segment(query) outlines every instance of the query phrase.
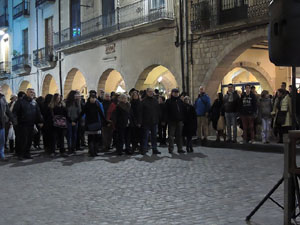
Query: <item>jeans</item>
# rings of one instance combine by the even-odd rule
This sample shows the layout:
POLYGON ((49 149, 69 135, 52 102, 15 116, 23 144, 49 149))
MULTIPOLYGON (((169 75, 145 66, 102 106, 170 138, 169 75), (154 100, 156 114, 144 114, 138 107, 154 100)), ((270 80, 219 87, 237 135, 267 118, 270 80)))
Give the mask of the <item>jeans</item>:
POLYGON ((91 156, 95 156, 97 155, 98 147, 99 138, 99 134, 89 134, 88 137, 88 141, 89 155, 91 156))
POLYGON ((160 124, 158 126, 158 132, 159 140, 160 144, 166 144, 166 138, 167 128, 167 124, 164 125, 160 124))
POLYGON ((122 128, 117 128, 117 144, 116 146, 117 152, 121 153, 123 151, 123 147, 125 143, 125 149, 128 151, 130 151, 130 127, 124 127, 122 128))
POLYGON ((176 137, 176 142, 178 150, 178 151, 182 151, 182 134, 183 122, 181 121, 177 122, 169 122, 168 125, 168 132, 169 150, 172 151, 173 151, 174 147, 174 137, 176 137))
POLYGON ((262 134, 261 132, 262 137, 262 141, 264 142, 268 142, 269 140, 269 136, 271 128, 271 118, 262 118, 262 134))
POLYGON ((53 133, 51 144, 51 153, 55 153, 56 148, 57 146, 60 150, 60 152, 62 155, 65 151, 64 144, 64 139, 66 131, 66 129, 60 128, 55 127, 53 130, 54 135, 53 133))
POLYGON ((67 123, 67 139, 68 149, 70 152, 74 152, 76 147, 77 135, 78 124, 77 122, 75 126, 72 126, 72 124, 68 122, 67 123))
POLYGON ((5 142, 5 128, 1 128, 3 129, 0 129, 0 158, 5 158, 4 150, 5 142))
POLYGON ((227 136, 228 140, 231 140, 236 141, 237 137, 237 122, 236 113, 225 113, 226 124, 227 132, 227 136), (233 140, 232 137, 232 131, 233 129, 233 140), (232 125, 232 129, 231 128, 232 125))
POLYGON ((149 126, 144 126, 143 129, 143 137, 142 150, 147 150, 148 141, 149 133, 150 131, 151 133, 151 138, 152 150, 157 150, 157 131, 158 127, 156 123, 155 125, 149 126))

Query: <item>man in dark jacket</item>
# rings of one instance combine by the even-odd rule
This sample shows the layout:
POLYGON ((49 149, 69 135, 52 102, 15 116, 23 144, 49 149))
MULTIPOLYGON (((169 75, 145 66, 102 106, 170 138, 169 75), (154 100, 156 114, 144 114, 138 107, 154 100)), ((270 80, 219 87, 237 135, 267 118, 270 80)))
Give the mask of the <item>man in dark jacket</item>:
POLYGON ((140 117, 139 121, 141 121, 140 123, 143 129, 143 138, 142 143, 141 154, 145 154, 145 153, 147 149, 149 132, 151 132, 151 141, 153 154, 160 154, 160 153, 157 149, 157 129, 160 116, 160 111, 158 102, 154 97, 154 90, 151 88, 147 88, 146 93, 146 97, 142 100, 141 105, 141 110, 140 117))
POLYGON ((24 159, 22 158, 28 159, 32 158, 30 154, 30 149, 33 135, 34 125, 37 124, 41 127, 42 125, 42 117, 40 109, 35 100, 33 100, 35 93, 33 88, 28 88, 26 94, 21 100, 16 102, 13 111, 14 116, 17 117, 16 136, 19 136, 18 139, 20 142, 20 148, 17 153, 19 159, 24 159))
POLYGON ((158 128, 158 133, 160 145, 160 147, 166 147, 167 145, 166 141, 167 123, 166 112, 165 97, 163 96, 159 96, 158 100, 160 108, 160 118, 158 128))
POLYGON ((245 87, 246 91, 242 94, 241 98, 240 109, 240 113, 243 126, 243 143, 247 143, 248 133, 248 128, 250 131, 251 138, 250 143, 254 143, 255 132, 254 131, 254 122, 255 116, 257 112, 257 103, 255 94, 251 93, 250 85, 246 85, 245 87))
POLYGON ((239 103, 240 99, 239 96, 235 90, 234 92, 234 88, 232 84, 229 84, 228 87, 228 91, 226 95, 225 95, 223 99, 225 115, 226 120, 227 136, 227 142, 231 142, 236 143, 237 139, 237 114, 239 107, 239 103), (232 130, 233 128, 233 139, 232 136, 232 130), (232 125, 232 129, 231 128, 232 125))
POLYGON ((8 117, 11 122, 14 122, 12 113, 10 111, 4 95, 1 92, 2 92, 2 88, 0 87, 0 117, 1 115, 0 122, 0 160, 5 160, 4 148, 5 144, 5 124, 8 120, 7 121, 8 117))
POLYGON ((174 137, 176 136, 177 145, 178 151, 178 153, 185 153, 182 148, 182 138, 183 118, 183 103, 179 97, 179 91, 177 88, 173 88, 171 92, 171 98, 166 101, 166 112, 168 123, 168 133, 169 149, 169 153, 172 153, 174 148, 174 137))

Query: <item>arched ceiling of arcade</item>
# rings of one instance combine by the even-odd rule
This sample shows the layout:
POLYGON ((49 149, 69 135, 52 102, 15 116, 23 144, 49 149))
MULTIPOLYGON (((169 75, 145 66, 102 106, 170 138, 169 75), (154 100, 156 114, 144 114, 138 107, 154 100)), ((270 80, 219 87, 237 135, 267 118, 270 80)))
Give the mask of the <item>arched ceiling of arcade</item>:
POLYGON ((29 81, 22 81, 21 85, 20 83, 19 91, 21 91, 26 92, 28 88, 32 88, 31 82, 30 84, 29 81))
POLYGON ((3 95, 5 96, 7 102, 11 101, 10 100, 11 94, 12 96, 12 91, 10 87, 8 86, 10 85, 5 84, 1 86, 3 95))
POLYGON ((68 74, 65 81, 64 88, 64 97, 66 97, 71 90, 79 90, 82 94, 86 95, 87 90, 83 90, 86 89, 86 81, 84 76, 81 71, 75 68, 73 68, 68 74))
POLYGON ((43 84, 42 91, 42 96, 46 96, 48 94, 53 94, 58 93, 58 87, 56 82, 52 75, 48 74, 45 77, 43 84))

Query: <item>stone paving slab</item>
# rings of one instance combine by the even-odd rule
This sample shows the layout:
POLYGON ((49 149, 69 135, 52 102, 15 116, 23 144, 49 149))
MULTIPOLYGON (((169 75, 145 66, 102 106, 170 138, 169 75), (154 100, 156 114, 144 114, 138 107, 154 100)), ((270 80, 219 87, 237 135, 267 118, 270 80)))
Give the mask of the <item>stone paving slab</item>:
MULTIPOLYGON (((158 156, 147 155, 143 156, 138 155, 130 157, 126 156, 121 157, 104 155, 93 159, 88 157, 85 152, 80 156, 51 159, 40 157, 22 162, 13 159, 7 163, 0 163, 0 177, 1 181, 0 202, 0 225, 47 225, 57 224, 61 225, 138 224, 146 225, 159 224, 164 225, 168 224, 229 225, 246 225, 245 218, 264 196, 276 183, 282 175, 283 167, 283 154, 278 154, 242 151, 216 148, 197 147, 195 153, 178 155, 167 153, 167 149, 160 149, 163 153, 158 156)), ((283 211, 273 203, 269 201, 254 216, 250 225, 282 225, 283 211)), ((283 204, 283 185, 276 192, 273 197, 283 204)))

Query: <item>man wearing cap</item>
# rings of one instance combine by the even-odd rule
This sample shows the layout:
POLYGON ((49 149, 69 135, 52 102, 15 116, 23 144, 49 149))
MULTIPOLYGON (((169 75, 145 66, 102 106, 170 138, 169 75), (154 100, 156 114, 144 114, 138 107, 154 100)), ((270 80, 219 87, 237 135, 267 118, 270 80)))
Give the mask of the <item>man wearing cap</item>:
POLYGON ((167 116, 166 116, 168 123, 168 133, 169 149, 169 153, 172 153, 174 148, 174 139, 175 137, 177 143, 178 153, 185 153, 182 148, 182 138, 183 118, 183 103, 179 96, 179 91, 177 88, 173 88, 171 92, 171 96, 166 102, 166 112, 167 116))
POLYGON ((198 128, 197 132, 198 134, 198 138, 205 142, 207 141, 208 129, 208 115, 210 108, 211 104, 209 96, 205 93, 205 89, 204 86, 200 86, 199 90, 199 94, 197 99, 195 103, 195 107, 197 114, 197 124, 198 128), (202 134, 204 137, 204 139, 202 139, 202 134))

